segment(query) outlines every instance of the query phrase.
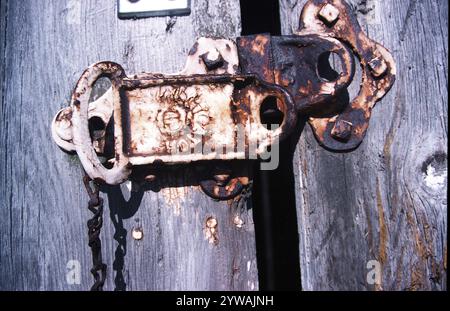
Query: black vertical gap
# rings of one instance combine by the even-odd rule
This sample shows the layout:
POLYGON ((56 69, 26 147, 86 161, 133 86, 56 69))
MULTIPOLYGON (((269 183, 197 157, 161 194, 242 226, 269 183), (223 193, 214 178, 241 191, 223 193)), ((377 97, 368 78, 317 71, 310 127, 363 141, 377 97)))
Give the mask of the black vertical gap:
POLYGON ((262 33, 269 33, 272 35, 281 35, 281 27, 278 0, 240 0, 241 14, 242 35, 248 35, 262 33))
MULTIPOLYGON (((301 290, 298 231, 295 200, 295 183, 293 171, 293 154, 298 136, 286 140, 280 144, 280 150, 279 165, 277 169, 270 171, 260 171, 260 164, 256 163, 254 168, 255 174, 252 200, 256 235, 256 242, 260 290, 301 290)), ((241 10, 242 36, 261 33, 269 33, 273 35, 281 35, 281 30, 279 6, 278 0, 240 0, 241 10)), ((301 133, 302 125, 296 130, 301 133)))

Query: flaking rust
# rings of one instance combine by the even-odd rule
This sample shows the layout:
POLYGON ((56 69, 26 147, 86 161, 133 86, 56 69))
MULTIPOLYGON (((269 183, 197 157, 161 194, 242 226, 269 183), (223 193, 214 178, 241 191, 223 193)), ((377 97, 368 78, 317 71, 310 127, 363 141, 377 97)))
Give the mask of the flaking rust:
POLYGON ((84 168, 91 179, 109 184, 118 184, 128 179, 140 182, 154 182, 159 172, 146 173, 148 168, 156 168, 162 165, 184 165, 196 162, 208 163, 199 172, 199 184, 205 193, 217 200, 233 199, 251 183, 251 173, 242 169, 245 165, 236 164, 262 154, 274 144, 287 137, 295 127, 298 116, 307 117, 319 144, 332 151, 349 151, 355 149, 362 141, 368 128, 372 107, 389 91, 395 80, 396 69, 394 60, 388 50, 370 39, 363 33, 349 5, 342 0, 309 0, 301 13, 299 30, 290 36, 274 36, 263 34, 241 37, 235 41, 223 39, 199 38, 190 51, 185 68, 177 74, 143 73, 128 77, 120 65, 110 62, 96 63, 84 71, 72 95, 71 105, 57 113, 52 124, 53 139, 64 150, 77 153, 84 168), (262 123, 261 108, 266 99, 275 99, 275 108, 282 117, 278 128, 273 129, 262 123), (355 69, 355 54, 362 69, 362 80, 360 92, 350 103, 343 102, 340 97, 353 80, 355 69), (319 60, 331 53, 336 54, 342 65, 342 70, 333 77, 323 77, 319 71, 319 60), (94 102, 88 102, 92 88, 97 79, 104 76, 111 80, 112 88, 94 102), (108 161, 100 162, 98 155, 105 157, 108 161))

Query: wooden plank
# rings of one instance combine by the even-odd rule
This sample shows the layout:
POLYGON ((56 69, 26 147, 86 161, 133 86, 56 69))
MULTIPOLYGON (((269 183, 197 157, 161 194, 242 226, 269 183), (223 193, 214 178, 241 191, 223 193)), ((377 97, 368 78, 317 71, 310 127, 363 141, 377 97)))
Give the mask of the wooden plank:
MULTIPOLYGON (((448 1, 424 0, 352 1, 360 21, 371 38, 379 42, 392 51, 398 67, 397 82, 389 94, 375 107, 367 137, 358 150, 347 154, 335 154, 324 150, 318 146, 309 127, 305 127, 297 146, 294 164, 296 179, 298 221, 299 225, 302 286, 305 290, 446 290, 447 230, 447 201, 446 197, 448 125, 448 74, 448 1), (375 259, 381 266, 381 284, 368 284, 367 278, 373 276, 367 264, 375 259)), ((280 0, 280 6, 283 34, 289 34, 298 27, 299 13, 306 0, 280 0)), ((353 95, 359 82, 351 87, 353 95)))
MULTIPOLYGON (((119 62, 130 75, 141 71, 172 72, 182 69, 187 54, 197 37, 207 35, 233 38, 240 33, 239 1, 192 0, 192 14, 175 20, 162 17, 138 20, 118 20, 115 1, 1 1, 1 66, 2 78, 0 150, 1 160, 0 173, 1 179, 0 290, 87 290, 93 282, 90 274, 91 258, 87 243, 86 221, 90 215, 87 209, 87 196, 82 186, 80 165, 76 157, 65 154, 59 150, 50 137, 50 122, 59 108, 67 106, 72 89, 83 70, 92 63, 103 60, 119 62), (75 268, 66 265, 72 259, 81 264, 81 284, 67 284, 66 274, 75 268)), ((164 188, 158 192, 132 193, 129 203, 125 202, 118 187, 105 188, 105 223, 102 235, 104 258, 109 268, 106 289, 148 290, 257 290, 258 285, 252 212, 248 212, 248 221, 241 229, 231 224, 233 215, 228 202, 215 202, 203 194, 193 182, 193 173, 189 170, 181 170, 160 180, 164 188), (210 244, 203 233, 205 222, 210 215, 218 220, 218 245, 210 244), (137 242, 131 238, 131 229, 141 225, 145 234, 143 240, 137 242)))

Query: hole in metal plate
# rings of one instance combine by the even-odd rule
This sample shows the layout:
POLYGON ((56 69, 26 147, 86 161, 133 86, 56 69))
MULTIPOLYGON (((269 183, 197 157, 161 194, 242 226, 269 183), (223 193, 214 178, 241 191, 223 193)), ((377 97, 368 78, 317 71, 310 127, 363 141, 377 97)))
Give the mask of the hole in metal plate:
POLYGON ((190 8, 190 4, 191 0, 118 0, 118 17, 122 19, 133 19, 149 17, 162 16, 176 16, 189 15, 191 11, 190 8))
POLYGON ((277 97, 273 96, 268 96, 262 101, 260 108, 260 113, 261 123, 264 125, 273 125, 275 124, 279 126, 283 123, 284 118, 284 114, 280 108, 282 105, 277 97))

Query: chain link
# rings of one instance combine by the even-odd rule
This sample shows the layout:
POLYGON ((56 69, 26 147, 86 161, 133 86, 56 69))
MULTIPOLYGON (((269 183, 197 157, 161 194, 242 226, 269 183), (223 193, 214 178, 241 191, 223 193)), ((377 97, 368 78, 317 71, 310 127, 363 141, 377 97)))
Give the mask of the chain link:
POLYGON ((231 207, 234 214, 240 218, 241 220, 243 215, 245 215, 246 216, 244 222, 245 224, 248 220, 248 213, 246 209, 246 203, 249 198, 251 198, 252 194, 253 183, 251 182, 246 186, 245 186, 241 193, 234 199, 231 207))
POLYGON ((83 180, 87 193, 89 197, 88 208, 94 215, 87 222, 89 242, 88 244, 91 249, 93 265, 91 272, 94 277, 95 281, 91 288, 91 291, 102 291, 106 276, 107 265, 102 262, 101 243, 100 234, 103 223, 103 200, 99 195, 98 185, 94 184, 94 188, 93 190, 90 184, 91 179, 86 173, 83 180))

